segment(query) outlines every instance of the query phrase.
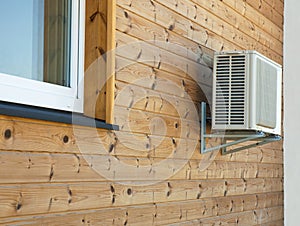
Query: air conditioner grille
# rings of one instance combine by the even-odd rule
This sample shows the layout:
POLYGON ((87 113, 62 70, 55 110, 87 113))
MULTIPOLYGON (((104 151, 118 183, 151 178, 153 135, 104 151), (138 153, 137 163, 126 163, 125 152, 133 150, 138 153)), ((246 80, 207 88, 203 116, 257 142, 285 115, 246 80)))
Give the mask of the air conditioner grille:
POLYGON ((221 55, 216 57, 216 82, 215 105, 215 125, 235 125, 239 126, 245 124, 245 95, 246 97, 245 89, 246 77, 245 79, 246 71, 245 72, 246 64, 246 59, 245 55, 229 55, 223 56, 221 55))

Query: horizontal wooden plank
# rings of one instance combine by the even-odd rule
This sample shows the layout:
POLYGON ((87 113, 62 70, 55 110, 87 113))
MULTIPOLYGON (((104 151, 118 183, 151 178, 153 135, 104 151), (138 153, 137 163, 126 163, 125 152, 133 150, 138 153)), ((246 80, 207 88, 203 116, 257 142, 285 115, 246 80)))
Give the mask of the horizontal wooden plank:
MULTIPOLYGON (((258 12, 251 6, 243 1, 235 0, 228 0, 224 2, 224 4, 229 6, 239 13, 249 21, 253 23, 270 34, 274 37, 281 41, 283 41, 283 31, 280 27, 279 25, 275 24, 267 18, 263 16, 258 16, 258 12)), ((198 1, 203 1, 201 0, 195 0, 198 1)))
MULTIPOLYGON (((264 1, 256 0, 246 0, 246 3, 253 7, 254 8, 260 13, 278 26, 283 29, 283 9, 280 10, 282 10, 280 14, 276 9, 265 0, 264 1)), ((281 5, 282 7, 282 4, 281 5)))
MULTIPOLYGON (((117 63, 117 70, 123 72, 122 68, 123 69, 127 67, 132 65, 131 62, 142 63, 153 69, 151 72, 155 79, 156 72, 159 80, 161 75, 165 79, 167 79, 166 75, 173 74, 184 79, 188 79, 193 80, 194 84, 193 87, 207 96, 207 99, 211 99, 212 93, 211 84, 212 86, 212 70, 206 66, 201 64, 196 63, 187 59, 158 48, 154 46, 144 42, 140 43, 139 40, 123 33, 117 32, 117 42, 118 44, 117 53, 119 57, 119 61, 117 63), (199 89, 197 88, 197 84, 201 88, 199 89)), ((151 89, 157 85, 152 82, 151 89)), ((140 64, 138 64, 135 70, 139 70, 140 64)), ((186 85, 181 81, 181 87, 186 85)), ((172 76, 171 78, 166 81, 172 81, 172 76)), ((187 85, 192 85, 191 83, 187 82, 187 85)), ((124 75, 121 72, 120 76, 124 75)), ((130 81, 135 83, 136 81, 130 81)), ((198 97, 201 99, 201 96, 198 97)))
MULTIPOLYGON (((278 62, 282 62, 282 56, 266 46, 256 46, 259 45, 258 40, 252 40, 251 42, 252 37, 244 36, 242 38, 234 33, 240 32, 233 27, 228 34, 229 29, 224 29, 224 25, 212 25, 213 29, 212 31, 207 28, 205 28, 186 18, 158 3, 151 5, 149 0, 150 7, 155 11, 151 12, 144 7, 148 7, 143 2, 137 1, 132 1, 129 3, 124 0, 119 0, 119 4, 127 10, 125 14, 127 15, 131 11, 141 15, 146 18, 168 29, 168 27, 172 25, 172 30, 178 34, 191 39, 201 44, 213 49, 217 51, 222 50, 247 49, 255 49, 271 58, 272 59, 278 62), (213 42, 218 41, 216 42, 222 43, 221 48, 215 48, 209 45, 210 39, 214 40, 213 42), (208 37, 203 40, 199 40, 199 37, 208 37), (226 43, 226 39, 231 44, 227 45, 226 43), (154 16, 151 14, 155 12, 154 16)), ((265 38, 266 42, 269 42, 270 39, 265 38)), ((282 49, 282 45, 280 44, 280 49, 282 49)), ((260 39, 262 39, 262 35, 260 35, 260 39)))
MULTIPOLYGON (((194 3, 189 0, 179 0, 175 2, 171 0, 167 0, 160 3, 170 8, 184 16, 188 19, 195 22, 200 25, 204 26, 205 28, 210 30, 223 37, 230 41, 234 42, 246 49, 255 49, 261 52, 267 47, 269 51, 273 51, 277 53, 282 56, 283 51, 282 48, 282 42, 273 37, 256 26, 252 27, 247 26, 241 26, 237 30, 234 23, 230 19, 228 22, 228 17, 225 15, 236 16, 240 16, 236 12, 229 8, 226 8, 221 11, 217 13, 215 8, 216 6, 211 4, 212 9, 213 13, 199 5, 194 3), (216 12, 216 15, 212 14, 216 12)), ((237 18, 242 20, 244 18, 237 18)))
MULTIPOLYGON (((185 201, 206 198, 214 198, 228 196, 238 196, 262 193, 267 193, 280 192, 283 190, 282 185, 282 179, 273 178, 265 179, 256 178, 256 179, 203 180, 189 181, 168 181, 152 184, 149 180, 146 187, 144 183, 128 184, 123 185, 118 183, 100 182, 70 184, 72 183, 56 184, 8 185, 0 185, 0 206, 1 208, 0 217, 7 217, 39 214, 92 209, 133 205, 179 201, 185 201)), ((273 198, 272 200, 277 201, 273 198)))
MULTIPOLYGON (((166 115, 180 118, 192 121, 199 122, 200 118, 198 111, 201 103, 194 103, 189 95, 183 89, 185 88, 178 87, 174 84, 167 81, 156 80, 154 85, 162 87, 166 84, 165 89, 177 90, 177 96, 181 90, 182 94, 183 93, 184 98, 163 93, 142 87, 137 86, 131 83, 127 84, 122 82, 116 81, 116 95, 115 104, 118 106, 129 108, 131 109, 142 110, 146 112, 157 113, 159 117, 159 115, 166 115)), ((206 97, 203 93, 199 98, 199 101, 206 101, 206 97)))
POLYGON ((178 138, 185 138, 189 139, 198 140, 200 133, 199 121, 196 120, 192 121, 186 120, 182 118, 163 115, 158 115, 157 113, 153 113, 140 110, 131 109, 118 106, 115 106, 115 123, 119 125, 121 131, 132 133, 141 133, 154 135, 175 137, 178 138))
MULTIPOLYGON (((211 85, 211 78, 212 70, 204 64, 195 62, 186 58, 180 56, 172 53, 168 51, 155 46, 149 43, 145 42, 121 32, 117 32, 117 43, 118 47, 116 50, 117 55, 121 57, 137 63, 142 63, 154 68, 163 70, 164 71, 175 74, 182 77, 189 77, 197 82, 197 83, 207 85, 211 85)), ((124 67, 124 63, 122 66, 124 67)))
POLYGON ((284 15, 284 2, 281 0, 265 0, 263 1, 270 5, 273 9, 277 11, 279 14, 284 15))
POLYGON ((260 226, 280 226, 284 225, 284 218, 281 219, 276 221, 273 221, 261 224, 257 224, 260 226))
MULTIPOLYGON (((266 225, 282 225, 283 223, 283 206, 279 206, 277 207, 273 207, 265 209, 255 210, 251 211, 247 211, 239 213, 228 214, 223 216, 219 216, 210 218, 193 220, 188 222, 183 222, 184 225, 199 225, 203 226, 214 225, 266 225), (279 222, 281 222, 281 224, 273 224, 274 221, 279 222)), ((183 224, 181 223, 177 223, 171 225, 175 226, 183 224)))
MULTIPOLYGON (((180 139, 168 135, 160 136, 156 136, 152 134, 130 133, 119 131, 106 131, 99 129, 81 127, 41 121, 18 118, 10 118, 6 116, 0 116, 0 149, 5 150, 15 150, 23 152, 69 153, 76 154, 83 153, 93 155, 108 155, 108 153, 119 156, 146 157, 166 158, 176 149, 178 154, 194 152, 191 157, 193 159, 199 159, 203 158, 208 159, 214 158, 216 154, 216 159, 224 161, 252 162, 265 163, 274 163, 283 164, 282 142, 276 142, 270 146, 264 146, 242 151, 237 153, 221 156, 219 152, 202 155, 198 154, 200 149, 199 141, 190 139, 180 139), (9 139, 4 136, 8 129, 12 135, 9 139), (64 138, 69 140, 65 143, 64 138)), ((176 156, 180 158, 186 159, 188 155, 176 156)), ((214 140, 212 144, 220 144, 214 140)))
POLYGON ((212 65, 212 59, 213 51, 209 49, 204 46, 200 46, 198 43, 187 38, 179 35, 174 32, 163 27, 140 16, 129 11, 125 11, 119 7, 117 9, 117 30, 135 37, 171 52, 187 58, 194 61, 199 62, 206 63, 206 60, 208 60, 209 65, 212 65))
POLYGON ((135 85, 156 91, 163 95, 164 93, 169 94, 175 97, 180 97, 186 100, 191 99, 195 102, 203 101, 203 90, 205 90, 206 99, 208 99, 211 103, 211 98, 212 74, 207 75, 208 78, 202 79, 202 83, 198 83, 199 79, 195 80, 190 76, 186 74, 178 75, 171 73, 143 64, 132 61, 121 57, 117 57, 117 69, 116 77, 117 81, 120 81, 135 85), (207 84, 202 84, 205 82, 207 84))
POLYGON ((168 30, 172 30, 174 32, 179 35, 187 38, 207 47, 216 51, 226 49, 236 49, 237 47, 236 45, 221 38, 217 36, 213 33, 207 31, 202 27, 194 23, 171 11, 166 12, 166 8, 158 4, 155 4, 155 9, 151 1, 145 0, 134 1, 118 0, 118 5, 127 10, 135 13, 163 27, 168 30))
POLYGON ((281 206, 283 202, 283 193, 268 193, 270 194, 254 195, 250 195, 238 197, 223 197, 211 199, 203 199, 186 202, 157 203, 146 205, 121 207, 117 208, 108 208, 85 211, 71 212, 24 217, 0 219, 0 223, 7 225, 15 225, 20 223, 20 222, 32 225, 37 225, 60 224, 64 221, 64 225, 74 225, 87 224, 94 225, 103 224, 107 225, 111 224, 148 225, 152 224, 156 225, 169 224, 179 222, 183 223, 194 219, 212 217, 235 213, 244 214, 239 211, 253 212, 259 213, 263 211, 269 211, 268 213, 272 214, 274 208, 282 208, 281 206), (271 204, 268 200, 272 198, 277 201, 271 204))
POLYGON ((171 149, 168 158, 172 160, 168 163, 163 158, 131 157, 121 157, 117 155, 119 167, 115 166, 108 168, 110 159, 109 156, 93 156, 93 161, 91 161, 83 155, 77 154, 50 154, 4 151, 0 151, 0 172, 7 172, 0 175, 1 184, 18 183, 74 182, 101 181, 105 181, 112 178, 106 178, 107 175, 110 176, 109 171, 113 171, 114 181, 123 181, 132 180, 141 181, 158 179, 183 180, 214 179, 234 179, 243 178, 247 179, 256 178, 283 178, 283 164, 277 164, 253 163, 223 161, 215 159, 206 162, 205 159, 193 160, 195 159, 180 159, 172 158, 171 149), (149 170, 156 171, 156 174, 166 174, 165 178, 146 173, 142 167, 148 167, 149 170), (134 170, 135 175, 127 175, 134 170), (99 164, 92 166, 90 162, 99 164), (105 167, 99 167, 101 163, 105 167), (127 169, 130 165, 132 169, 127 169))

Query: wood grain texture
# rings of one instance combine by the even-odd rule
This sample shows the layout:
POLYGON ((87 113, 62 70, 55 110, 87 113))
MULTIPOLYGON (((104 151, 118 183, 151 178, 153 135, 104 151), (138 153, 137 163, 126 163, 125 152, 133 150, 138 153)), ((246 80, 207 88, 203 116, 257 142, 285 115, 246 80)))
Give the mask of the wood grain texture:
MULTIPOLYGON (((164 2, 158 2, 152 5, 150 0, 145 4, 146 1, 138 1, 134 0, 130 2, 123 0, 118 0, 119 4, 126 10, 124 14, 128 15, 130 11, 140 15, 162 26, 167 30, 171 26, 173 31, 178 34, 193 40, 203 45, 218 51, 222 50, 245 49, 255 49, 274 60, 278 62, 282 62, 282 44, 275 39, 268 36, 268 34, 264 32, 258 33, 260 35, 253 35, 249 36, 250 30, 256 30, 256 28, 249 27, 249 23, 247 20, 247 27, 246 34, 240 33, 240 26, 237 30, 235 25, 227 25, 227 20, 222 20, 212 14, 213 19, 209 17, 210 13, 200 14, 197 17, 197 12, 200 8, 191 4, 190 5, 189 10, 185 10, 188 5, 184 3, 183 15, 178 10, 174 2, 170 3, 169 7, 171 6, 175 7, 176 12, 173 11, 161 4, 169 4, 164 2), (221 46, 217 49, 214 43, 221 43, 221 46), (274 53, 275 49, 277 49, 281 53, 274 53), (278 43, 273 46, 279 47, 278 49, 271 46, 275 43, 278 43), (146 10, 148 7, 152 8, 152 11, 146 10), (190 13, 186 19, 186 12, 190 13), (253 41, 252 37, 257 37, 257 39, 253 41), (264 44, 259 44, 261 40, 264 44), (202 37, 205 39, 198 39, 202 37), (143 9, 142 13, 139 12, 143 9)), ((217 15, 224 15, 224 12, 219 12, 218 10, 217 15)), ((212 9, 208 10, 210 11, 215 9, 215 4, 212 4, 212 9)), ((220 5, 218 9, 223 11, 223 9, 220 5)), ((127 21, 131 22, 129 15, 127 21)), ((202 3, 196 2, 202 7, 202 3)), ((206 5, 211 3, 205 2, 206 5)), ((240 17, 235 20, 238 21, 240 17)))
MULTIPOLYGON (((57 154, 12 152, 6 151, 1 151, 0 162, 0 172, 7 172, 0 174, 0 178, 1 184, 25 183, 70 182, 106 181, 105 174, 101 172, 117 170, 112 167, 111 169, 105 168, 110 165, 106 156, 94 155, 94 163, 101 163, 105 166, 99 171, 99 167, 93 167, 86 157, 81 154, 57 154)), ((174 158, 171 165, 163 163, 164 158, 160 158, 153 156, 151 158, 147 157, 128 156, 128 157, 117 155, 120 150, 116 150, 114 154, 119 160, 133 167, 141 167, 150 166, 153 171, 167 172, 177 169, 176 166, 181 166, 181 168, 170 175, 170 180, 179 180, 224 179, 224 178, 233 179, 243 178, 247 179, 260 178, 281 178, 283 174, 282 164, 275 164, 265 163, 226 161, 218 159, 218 158, 211 160, 210 164, 205 164, 204 159, 192 159, 186 160, 178 158, 174 158), (153 163, 159 163, 163 164, 159 167, 153 163)), ((126 172, 122 176, 118 170, 116 176, 118 181, 127 181, 126 172)), ((136 180, 147 181, 149 177, 139 177, 137 174, 136 180)), ((171 155, 173 150, 170 150, 167 154, 171 155)), ((145 154, 150 153, 145 150, 145 154)))
POLYGON ((166 29, 174 32, 179 35, 192 40, 198 43, 214 50, 234 49, 238 48, 234 44, 218 36, 211 32, 209 32, 202 27, 178 14, 159 4, 151 4, 151 1, 147 0, 140 1, 134 0, 135 1, 118 0, 118 5, 125 9, 124 10, 133 12, 161 26, 166 29))
MULTIPOLYGON (((240 26, 238 30, 236 29, 235 24, 228 22, 228 15, 234 16, 235 12, 223 7, 223 11, 219 11, 214 14, 206 11, 202 6, 189 1, 190 0, 180 0, 174 4, 174 1, 168 0, 166 1, 157 1, 170 8, 190 19, 198 24, 203 26, 208 29, 225 38, 230 41, 232 41, 246 49, 254 48, 261 52, 264 48, 265 45, 270 49, 282 55, 282 51, 281 47, 282 43, 270 35, 263 31, 257 26, 251 27, 240 26), (253 45, 254 42, 253 37, 257 43, 253 45), (223 16, 220 18, 218 17, 223 16)), ((216 11, 214 9, 218 3, 212 3, 211 6, 212 10, 216 11)), ((237 18, 237 20, 242 20, 242 18, 237 18)))
POLYGON ((7 225, 17 224, 23 222, 31 225, 50 224, 59 224, 63 221, 66 221, 66 225, 77 225, 86 224, 95 225, 104 224, 109 225, 113 224, 146 225, 157 225, 170 224, 178 222, 188 225, 201 219, 211 221, 215 219, 225 223, 228 217, 244 219, 244 215, 252 215, 257 223, 267 222, 265 213, 268 213, 274 219, 279 219, 283 216, 280 211, 283 200, 283 193, 270 193, 265 195, 247 195, 242 198, 234 197, 224 197, 209 199, 201 199, 187 202, 185 201, 180 202, 156 203, 145 205, 133 206, 114 208, 107 208, 83 211, 62 213, 42 215, 37 215, 34 219, 31 217, 21 216, 16 219, 8 218, 1 219, 0 222, 7 225), (277 200, 272 203, 268 200, 277 200), (223 218, 219 216, 227 215, 223 218))
MULTIPOLYGON (((199 219, 187 222, 183 222, 184 225, 215 225, 213 224, 222 225, 239 225, 237 224, 246 225, 282 225, 283 223, 283 207, 279 206, 281 207, 275 207, 257 210, 250 211, 246 211, 239 213, 229 214, 221 216, 203 219, 199 219)), ((180 223, 175 223, 177 224, 171 224, 174 225, 180 225, 180 223)))
POLYGON ((281 13, 278 12, 273 6, 277 5, 277 4, 271 5, 269 5, 273 3, 268 3, 268 1, 250 0, 246 0, 247 5, 248 4, 257 10, 267 18, 277 25, 281 28, 283 28, 283 13, 282 15, 283 9, 283 4, 278 4, 278 10, 280 7, 281 9, 281 13))
POLYGON ((111 0, 107 2, 107 53, 107 64, 106 77, 107 75, 106 84, 106 103, 105 107, 106 113, 105 121, 110 124, 114 123, 113 118, 114 120, 114 98, 115 76, 115 57, 116 35, 116 0, 111 0))
POLYGON ((267 18, 266 17, 244 1, 232 0, 226 0, 224 3, 232 8, 237 12, 241 14, 245 19, 255 24, 270 34, 271 34, 279 40, 283 41, 283 31, 281 27, 280 29, 280 25, 274 23, 267 18))
MULTIPOLYGON (((186 151, 186 145, 196 142, 195 152, 191 158, 196 159, 201 159, 205 156, 199 155, 199 141, 191 139, 177 138, 168 134, 161 136, 150 133, 146 123, 139 125, 135 123, 135 128, 142 133, 136 133, 125 131, 127 130, 117 132, 98 129, 80 127, 55 123, 27 120, 16 118, 12 119, 4 116, 0 121, 0 149, 4 150, 25 152, 53 153, 61 153, 80 154, 80 148, 85 154, 88 149, 88 154, 101 155, 101 153, 108 154, 110 149, 112 154, 118 155, 144 157, 150 156, 160 158, 166 158, 176 147, 178 151, 186 151), (13 136, 8 139, 4 136, 6 130, 11 130, 13 136), (68 141, 66 144, 63 139, 67 135, 68 141)), ((252 162, 282 164, 283 160, 282 143, 277 141, 276 143, 255 148, 232 154, 221 156, 218 154, 215 158, 225 161, 252 162)), ((179 133, 174 124, 170 124, 169 128, 175 133, 179 133)), ((179 118, 169 117, 170 120, 179 121, 179 118)), ((120 111, 128 112, 127 108, 121 108, 120 111)), ((126 120, 121 119, 125 126, 129 128, 126 124, 126 120)), ((142 111, 135 110, 135 115, 142 111)), ((157 115, 149 113, 151 116, 157 115)), ((157 133, 161 132, 158 129, 157 133)))
POLYGON ((98 0, 86 0, 86 17, 85 28, 86 32, 85 39, 85 64, 84 87, 84 114, 92 118, 98 118, 104 120, 106 119, 106 85, 105 87, 107 70, 106 59, 105 53, 107 52, 107 2, 98 0))
MULTIPOLYGON (((242 49, 255 49, 281 64, 283 35, 282 26, 283 0, 225 0, 221 1, 191 0, 117 0, 111 1, 87 0, 85 69, 90 76, 112 74, 115 80, 106 86, 104 76, 99 76, 96 82, 87 81, 86 85, 92 90, 86 97, 87 103, 94 104, 91 109, 101 114, 104 120, 108 114, 114 117, 109 119, 120 126, 120 132, 0 115, 0 224, 7 225, 187 225, 283 225, 283 150, 281 141, 222 156, 220 151, 199 155, 200 141, 199 105, 201 101, 211 102, 212 66, 212 56, 214 51, 242 49), (115 48, 117 54, 108 56, 110 64, 107 68, 105 52, 115 48), (114 99, 114 104, 105 108, 110 99, 114 99), (9 130, 11 136, 5 136, 9 130)), ((207 146, 219 144, 221 140, 211 139, 207 146)))
MULTIPOLYGON (((58 212, 73 211, 85 209, 93 209, 134 205, 160 203, 169 202, 186 201, 198 199, 209 198, 213 202, 213 198, 222 197, 240 196, 261 193, 277 193, 281 191, 283 185, 281 179, 273 178, 264 179, 257 178, 253 179, 203 180, 191 181, 187 181, 183 184, 181 181, 167 181, 145 186, 124 185, 116 183, 98 182, 53 184, 10 185, 4 185, 0 186, 0 206, 1 208, 0 217, 20 216, 32 214, 54 213, 58 212)), ((272 198, 272 205, 277 202, 278 195, 272 198)), ((255 203, 259 196, 256 196, 255 203)))

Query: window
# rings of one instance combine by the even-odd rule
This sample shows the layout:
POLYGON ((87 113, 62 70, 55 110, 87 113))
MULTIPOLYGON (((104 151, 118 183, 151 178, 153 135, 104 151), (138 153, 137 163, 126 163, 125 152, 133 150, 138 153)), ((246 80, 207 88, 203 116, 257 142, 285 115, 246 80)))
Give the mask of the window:
POLYGON ((1 31, 0 40, 0 100, 3 101, 68 111, 83 112, 83 86, 82 82, 83 77, 84 65, 83 59, 84 55, 84 19, 85 0, 1 0, 0 5, 0 27, 1 31))

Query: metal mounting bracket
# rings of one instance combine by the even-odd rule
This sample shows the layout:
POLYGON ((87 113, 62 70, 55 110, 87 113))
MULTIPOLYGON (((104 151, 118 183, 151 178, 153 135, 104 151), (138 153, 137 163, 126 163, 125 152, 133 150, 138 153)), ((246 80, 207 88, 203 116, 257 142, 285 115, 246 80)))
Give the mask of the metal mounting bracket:
POLYGON ((200 153, 202 154, 216 150, 222 149, 222 154, 228 154, 232 153, 253 147, 259 146, 265 144, 272 142, 281 140, 281 136, 272 134, 268 134, 260 131, 246 133, 244 132, 228 132, 224 133, 206 134, 206 103, 202 101, 201 106, 201 126, 200 143, 201 141, 200 149, 200 153), (206 138, 219 138, 223 139, 223 144, 214 147, 206 148, 206 138), (240 147, 232 149, 227 151, 226 148, 234 145, 242 143, 248 141, 257 141, 254 143, 250 144, 240 147), (227 143, 228 140, 234 140, 232 141, 227 143))

